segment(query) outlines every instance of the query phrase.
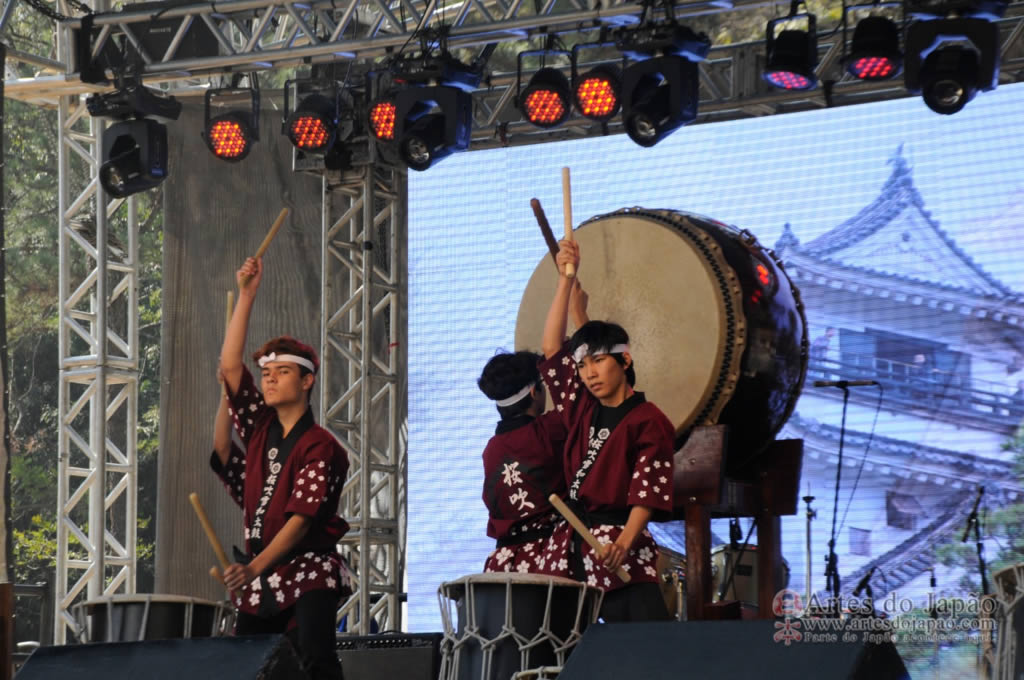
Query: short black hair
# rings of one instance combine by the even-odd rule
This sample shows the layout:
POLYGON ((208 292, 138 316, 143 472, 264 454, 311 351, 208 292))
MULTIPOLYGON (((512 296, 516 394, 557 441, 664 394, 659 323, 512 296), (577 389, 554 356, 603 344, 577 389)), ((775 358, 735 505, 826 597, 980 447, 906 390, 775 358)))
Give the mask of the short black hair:
MULTIPOLYGON (((487 362, 477 383, 481 391, 490 399, 495 401, 510 397, 528 385, 534 385, 540 381, 538 363, 543 359, 538 353, 527 351, 511 352, 499 352, 487 362)), ((533 402, 531 395, 527 395, 514 404, 497 408, 502 419, 523 415, 533 402)))
MULTIPOLYGON (((569 347, 570 353, 574 354, 579 347, 585 344, 592 348, 605 348, 610 349, 616 345, 629 343, 629 336, 623 327, 615 323, 597 320, 592 320, 580 327, 570 339, 569 347)), ((636 378, 634 366, 635 360, 626 368, 623 353, 610 354, 620 365, 625 367, 627 381, 630 387, 634 387, 636 378)))

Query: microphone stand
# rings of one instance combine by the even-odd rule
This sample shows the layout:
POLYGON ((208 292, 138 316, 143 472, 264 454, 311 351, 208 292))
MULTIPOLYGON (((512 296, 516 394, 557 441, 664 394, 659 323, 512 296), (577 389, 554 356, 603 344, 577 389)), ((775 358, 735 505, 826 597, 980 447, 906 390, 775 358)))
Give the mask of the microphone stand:
POLYGON ((980 531, 980 523, 978 517, 978 510, 981 498, 984 491, 984 486, 979 487, 978 494, 971 512, 968 517, 963 537, 961 542, 966 542, 973 525, 973 531, 975 538, 979 572, 982 589, 982 595, 989 595, 989 587, 986 573, 987 569, 983 553, 984 549, 980 531))
POLYGON ((826 559, 826 568, 825 572, 826 586, 831 595, 831 607, 836 618, 841 617, 842 607, 839 599, 840 595, 840 580, 838 570, 838 557, 835 551, 836 537, 836 524, 837 520, 845 435, 845 427, 849 396, 849 389, 847 385, 838 386, 843 392, 843 402, 836 474, 833 514, 830 539, 828 543, 829 550, 826 559))
POLYGON ((976 542, 976 549, 978 560, 978 565, 982 588, 982 595, 989 595, 989 587, 986 573, 987 569, 983 553, 984 548, 980 532, 980 523, 976 515, 973 517, 974 530, 974 534, 976 542))
POLYGON ((804 496, 802 500, 806 503, 806 563, 808 567, 806 570, 806 602, 810 602, 812 592, 812 570, 809 568, 812 563, 812 549, 811 545, 812 537, 812 522, 817 516, 817 511, 811 507, 811 502, 815 500, 815 497, 810 495, 810 488, 808 488, 808 495, 804 496))

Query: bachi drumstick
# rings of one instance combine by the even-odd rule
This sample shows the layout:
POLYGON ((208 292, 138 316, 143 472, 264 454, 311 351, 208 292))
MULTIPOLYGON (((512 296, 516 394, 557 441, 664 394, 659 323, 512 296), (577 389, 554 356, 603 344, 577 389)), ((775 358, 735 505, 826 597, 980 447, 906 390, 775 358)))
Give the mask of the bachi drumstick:
MULTIPOLYGON (((205 532, 217 558, 221 565, 221 569, 226 569, 230 563, 224 550, 222 545, 217 537, 205 511, 201 504, 197 493, 194 492, 189 495, 189 499, 205 532)), ((211 576, 223 584, 223 577, 216 567, 212 567, 210 571, 211 576)))
POLYGON ((217 558, 220 563, 221 568, 227 568, 230 563, 221 543, 217 537, 205 511, 201 504, 197 493, 194 492, 189 495, 189 499, 197 515, 201 525, 204 530, 217 558))
MULTIPOLYGON (((555 508, 559 512, 590 546, 599 557, 603 551, 602 546, 587 527, 583 523, 578 517, 562 500, 557 494, 551 494, 548 499, 555 508)), ((619 579, 626 583, 631 581, 630 575, 620 566, 614 572, 619 579)))
POLYGON ((557 254, 559 250, 558 243, 554 236, 552 229, 544 211, 538 199, 532 197, 530 204, 543 237, 547 245, 552 258, 557 268, 557 254))
MULTIPOLYGON (((289 208, 283 207, 254 256, 257 259, 261 258, 264 254, 280 228, 283 224, 289 213, 289 208)), ((244 287, 252 277, 244 276, 241 283, 244 287)))
MULTIPOLYGON (((569 167, 562 167, 563 216, 564 222, 564 239, 568 241, 574 241, 571 197, 570 171, 569 167)), ((568 278, 575 278, 575 265, 570 263, 566 265, 565 272, 568 278)))
MULTIPOLYGON (((234 304, 234 291, 228 290, 226 298, 225 334, 230 323, 233 312, 234 304)), ((227 385, 223 380, 221 381, 222 389, 222 397, 227 397, 227 385)))

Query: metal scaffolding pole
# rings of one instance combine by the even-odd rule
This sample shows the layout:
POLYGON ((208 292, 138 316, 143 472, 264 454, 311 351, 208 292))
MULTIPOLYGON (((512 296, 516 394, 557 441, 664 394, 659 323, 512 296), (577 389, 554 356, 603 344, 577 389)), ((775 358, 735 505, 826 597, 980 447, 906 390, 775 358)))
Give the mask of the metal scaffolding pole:
POLYGON ((343 553, 357 574, 353 595, 339 608, 339 620, 345 618, 347 631, 368 634, 374 619, 379 630, 400 629, 405 547, 406 402, 407 366, 404 338, 406 305, 405 218, 406 178, 403 170, 373 160, 335 181, 323 175, 322 316, 321 422, 342 441, 349 453, 351 468, 341 499, 341 513, 353 527, 342 542, 343 553))
MULTIPOLYGON (((57 543, 54 641, 64 643, 69 630, 76 631, 70 608, 78 602, 118 592, 134 592, 136 575, 137 459, 136 441, 138 372, 137 221, 133 201, 108 201, 98 181, 105 122, 88 117, 82 96, 61 97, 58 108, 59 296, 59 421, 57 543)), ((58 36, 59 55, 68 51, 67 37, 63 31, 58 36)))

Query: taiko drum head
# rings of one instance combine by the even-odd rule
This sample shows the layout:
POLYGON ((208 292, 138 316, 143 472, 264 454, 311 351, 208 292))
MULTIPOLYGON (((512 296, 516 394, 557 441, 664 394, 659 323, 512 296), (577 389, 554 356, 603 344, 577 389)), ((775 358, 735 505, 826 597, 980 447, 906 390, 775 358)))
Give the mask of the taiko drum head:
MULTIPOLYGON (((721 422, 732 425, 729 439, 744 452, 729 457, 732 462, 757 453, 774 437, 792 411, 805 374, 807 349, 803 312, 797 292, 774 257, 759 246, 751 234, 709 219, 681 212, 629 209, 591 219, 574 230, 581 249, 580 281, 589 296, 588 317, 619 323, 628 333, 637 376, 636 387, 676 425, 678 447, 694 426, 721 422)), ((519 309, 515 340, 517 349, 538 349, 545 319, 557 281, 557 271, 547 256, 539 264, 527 284, 519 309)))

